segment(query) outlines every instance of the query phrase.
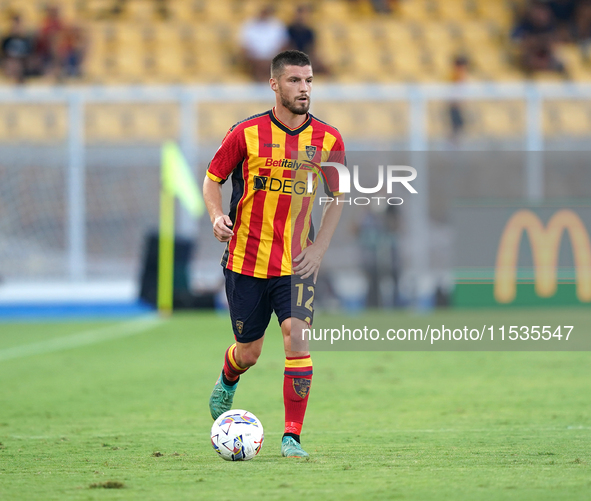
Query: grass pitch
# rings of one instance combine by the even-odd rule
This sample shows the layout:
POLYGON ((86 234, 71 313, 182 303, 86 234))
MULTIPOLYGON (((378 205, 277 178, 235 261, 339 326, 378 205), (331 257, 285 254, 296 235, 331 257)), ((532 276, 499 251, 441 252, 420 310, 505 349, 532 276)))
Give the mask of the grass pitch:
MULTIPOLYGON (((491 500, 502 499, 563 500, 588 499, 591 488, 591 414, 589 403, 591 368, 588 352, 313 352, 315 373, 302 441, 312 460, 301 461, 279 457, 283 416, 282 389, 283 356, 279 328, 273 320, 259 364, 243 377, 233 406, 253 411, 265 426, 265 442, 259 456, 250 462, 228 463, 217 457, 209 442, 208 396, 221 368, 223 352, 232 339, 227 318, 211 314, 185 314, 157 324, 109 322, 94 323, 0 324, 0 498, 8 500, 145 500, 326 499, 491 500)), ((467 312, 438 312, 429 317, 433 324, 470 317, 481 324, 502 323, 507 313, 499 311, 467 312)), ((591 336, 587 310, 553 310, 554 324, 574 324, 591 336)), ((525 324, 534 322, 540 312, 524 310, 510 313, 525 324)), ((395 313, 403 322, 408 314, 395 313)))

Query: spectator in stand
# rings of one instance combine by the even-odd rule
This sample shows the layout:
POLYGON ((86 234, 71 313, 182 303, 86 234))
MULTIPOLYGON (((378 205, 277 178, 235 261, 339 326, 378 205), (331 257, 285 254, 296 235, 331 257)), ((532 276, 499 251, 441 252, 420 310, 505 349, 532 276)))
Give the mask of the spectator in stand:
POLYGON ((31 58, 33 54, 33 40, 25 33, 20 15, 14 15, 11 20, 11 28, 7 35, 2 40, 2 61, 5 74, 11 79, 18 83, 23 83, 28 75, 28 69, 31 58))
POLYGON ((528 73, 539 71, 553 71, 565 73, 564 65, 560 62, 555 53, 555 48, 558 40, 557 31, 557 25, 550 9, 547 4, 536 1, 529 5, 524 16, 513 30, 512 37, 520 43, 520 62, 524 70, 528 73))
POLYGON ((317 52, 316 47, 316 36, 314 30, 309 23, 309 19, 311 11, 310 6, 306 5, 301 5, 296 8, 296 12, 293 20, 287 28, 289 39, 289 48, 301 51, 309 55, 314 64, 314 70, 316 74, 328 74, 329 72, 326 66, 322 61, 317 52))
POLYGON ((66 77, 81 77, 81 67, 87 48, 87 41, 85 31, 78 26, 64 22, 60 15, 59 8, 50 4, 46 9, 46 14, 42 22, 36 45, 36 53, 42 68, 42 73, 50 76, 59 81, 66 77))
MULTIPOLYGON (((449 104, 449 113, 451 133, 451 141, 454 146, 458 145, 461 136, 465 128, 465 121, 464 110, 462 102, 457 100, 451 100, 449 104)), ((466 82, 468 78, 468 59, 464 56, 455 56, 453 62, 451 76, 452 83, 459 84, 466 82)))
POLYGON ((256 18, 247 21, 242 27, 240 35, 240 41, 246 63, 247 63, 249 72, 256 81, 265 82, 269 80, 270 76, 270 67, 271 61, 275 55, 283 50, 287 47, 289 40, 287 30, 284 24, 280 20, 275 17, 275 11, 274 7, 269 5, 262 8, 259 14, 256 18))
POLYGON ((393 8, 392 5, 393 2, 390 0, 371 0, 371 3, 373 8, 376 13, 383 13, 388 14, 392 13, 393 8))
POLYGON ((37 42, 36 52, 41 59, 44 69, 44 73, 59 77, 60 73, 59 62, 59 48, 63 35, 65 29, 65 25, 60 16, 59 9, 55 6, 49 4, 46 8, 46 13, 41 25, 37 42))
MULTIPOLYGON (((170 17, 170 13, 168 4, 168 0, 154 0, 154 13, 158 15, 161 19, 165 20, 170 17)), ((107 14, 116 17, 121 16, 125 11, 129 0, 112 0, 112 5, 107 14)))
POLYGON ((85 32, 79 27, 74 25, 65 27, 61 34, 57 47, 58 63, 60 72, 60 76, 69 77, 82 77, 81 67, 87 50, 87 42, 85 32))
POLYGON ((575 12, 577 1, 575 0, 549 0, 548 5, 557 23, 558 39, 564 42, 571 42, 574 38, 574 28, 575 12))
POLYGON ((576 38, 579 42, 582 54, 588 63, 591 59, 590 55, 591 43, 591 0, 584 0, 577 6, 575 28, 576 38))
MULTIPOLYGON (((371 7, 375 13, 387 14, 391 14, 398 6, 399 0, 370 0, 371 7)), ((349 0, 350 4, 360 11, 364 9, 364 0, 349 0)))
POLYGON ((306 53, 310 55, 315 46, 315 34, 313 29, 309 24, 309 19, 310 10, 309 6, 301 5, 296 8, 295 18, 287 28, 290 48, 306 53))

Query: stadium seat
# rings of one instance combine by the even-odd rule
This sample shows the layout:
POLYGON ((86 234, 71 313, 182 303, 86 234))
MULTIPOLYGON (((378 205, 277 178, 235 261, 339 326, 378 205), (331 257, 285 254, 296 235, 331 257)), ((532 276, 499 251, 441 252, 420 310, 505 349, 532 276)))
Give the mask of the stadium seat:
POLYGON ((125 48, 129 47, 133 49, 139 49, 144 42, 143 32, 142 29, 145 25, 141 25, 135 22, 129 22, 121 23, 123 22, 115 24, 115 36, 117 44, 125 48))
POLYGON ((394 54, 393 63, 396 76, 398 80, 407 82, 420 81, 425 75, 423 70, 424 58, 424 51, 415 45, 410 47, 400 47, 394 54))
POLYGON ((377 24, 376 22, 375 33, 376 38, 385 40, 393 45, 406 45, 406 46, 416 43, 416 38, 415 33, 410 25, 407 23, 392 19, 386 19, 377 24))
POLYGON ((488 101, 486 102, 474 103, 473 109, 477 110, 478 122, 480 126, 480 132, 482 135, 496 137, 516 137, 523 136, 525 132, 525 109, 522 102, 510 102, 504 101, 500 102, 488 101))
POLYGON ((324 61, 338 73, 342 71, 345 64, 345 60, 349 57, 349 46, 347 40, 347 34, 346 30, 342 25, 335 23, 330 23, 325 25, 323 29, 318 31, 318 41, 319 53, 324 61))
POLYGON ((398 10, 400 17, 406 20, 409 20, 423 22, 435 17, 435 11, 427 9, 427 2, 424 0, 400 0, 398 10))
POLYGON ((103 79, 110 69, 107 60, 115 47, 114 43, 107 41, 105 23, 90 23, 88 29, 88 36, 92 42, 89 45, 87 54, 84 63, 84 71, 86 78, 92 81, 99 81, 103 79))
POLYGON ((408 122, 408 110, 406 104, 397 102, 389 103, 370 102, 364 103, 363 107, 358 107, 364 113, 356 115, 357 129, 354 137, 363 139, 370 142, 386 143, 396 139, 404 139, 408 134, 407 126, 408 122))
POLYGON ((475 10, 469 10, 469 6, 470 2, 466 2, 466 0, 440 0, 434 3, 437 3, 436 11, 439 18, 446 20, 457 22, 465 22, 474 18, 476 14, 475 10))
POLYGON ((87 0, 79 4, 83 10, 82 11, 88 20, 98 20, 107 18, 112 16, 111 14, 113 6, 113 0, 87 0))
POLYGON ((591 106, 588 101, 573 100, 567 101, 547 101, 544 106, 544 132, 548 135, 552 135, 566 137, 577 137, 588 136, 591 129, 591 106))
MULTIPOLYGON (((216 0, 214 1, 209 1, 201 2, 201 7, 196 17, 199 22, 205 22, 211 25, 222 22, 225 23, 236 19, 236 3, 230 0, 216 0)), ((244 2, 244 4, 251 4, 254 9, 246 11, 241 15, 248 17, 255 14, 257 9, 256 2, 244 2)))
POLYGON ((179 134, 179 112, 178 107, 174 104, 144 104, 134 106, 133 111, 135 118, 135 133, 142 141, 153 142, 160 142, 177 138, 179 134))
POLYGON ((444 45, 448 46, 457 43, 452 32, 447 24, 439 22, 430 22, 428 23, 423 23, 420 27, 420 36, 423 41, 429 45, 444 45))
POLYGON ((497 80, 498 78, 509 66, 502 51, 496 46, 491 43, 478 46, 469 52, 469 59, 484 79, 489 80, 497 80))
POLYGON ((105 104, 92 104, 87 107, 86 116, 86 130, 87 140, 92 143, 129 141, 130 139, 139 142, 158 142, 177 137, 179 124, 178 120, 178 108, 173 104, 159 104, 138 103, 125 105, 105 104))
POLYGON ((168 0, 167 5, 168 10, 172 21, 187 23, 190 23, 196 15, 195 3, 184 0, 168 0))
POLYGON ((490 26, 486 23, 471 21, 473 22, 463 23, 459 26, 462 39, 467 43, 474 47, 476 47, 481 44, 489 44, 491 41, 491 33, 490 26))
POLYGON ((78 0, 62 0, 59 4, 61 14, 66 21, 75 22, 79 22, 81 18, 81 11, 82 3, 78 0))
POLYGON ((184 50, 182 50, 176 45, 169 43, 167 44, 157 45, 153 53, 155 61, 154 74, 158 80, 174 82, 182 81, 184 76, 190 65, 186 62, 190 60, 185 54, 184 50))
POLYGON ((123 132, 117 106, 110 104, 91 104, 86 107, 86 126, 85 135, 88 142, 116 141, 126 137, 123 132))
POLYGON ((349 24, 352 20, 352 15, 349 3, 345 0, 325 0, 318 5, 317 15, 320 25, 328 20, 331 22, 340 22, 349 24))
POLYGON ((353 110, 357 107, 355 102, 350 102, 345 106, 339 104, 334 102, 325 102, 321 103, 315 103, 313 113, 324 121, 331 124, 338 124, 338 128, 346 143, 347 138, 354 138, 356 133, 361 129, 358 122, 358 117, 353 110))
POLYGON ((248 117, 266 110, 272 107, 267 103, 262 103, 256 102, 236 104, 232 103, 214 102, 216 103, 201 103, 197 109, 199 136, 203 140, 218 143, 221 141, 231 126, 248 117))
POLYGON ((139 22, 153 22, 157 18, 155 10, 155 3, 153 0, 149 1, 143 0, 126 0, 124 14, 124 18, 134 23, 139 22))
POLYGON ((128 77, 131 82, 140 82, 147 79, 150 75, 151 65, 149 64, 150 58, 142 49, 140 45, 133 47, 120 45, 113 56, 115 63, 114 70, 115 76, 128 77))
POLYGON ((40 104, 13 104, 0 106, 0 137, 18 142, 24 142, 31 141, 43 143, 61 141, 65 140, 67 132, 67 112, 65 106, 40 104))
POLYGON ((511 6, 508 2, 496 0, 473 0, 477 2, 478 7, 478 11, 481 17, 489 21, 492 21, 507 30, 508 30, 513 22, 514 16, 511 6))
POLYGON ((587 81, 591 80, 591 69, 587 63, 584 60, 581 53, 581 49, 576 45, 572 45, 562 44, 557 51, 557 58, 564 63, 569 77, 577 81, 587 81))

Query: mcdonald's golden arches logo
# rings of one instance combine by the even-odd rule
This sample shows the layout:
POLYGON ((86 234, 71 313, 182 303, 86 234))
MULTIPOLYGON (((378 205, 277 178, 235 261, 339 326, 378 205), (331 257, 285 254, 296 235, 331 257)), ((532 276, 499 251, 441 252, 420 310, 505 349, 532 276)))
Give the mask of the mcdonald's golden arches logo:
POLYGON ((537 295, 544 298, 553 296, 557 289, 557 271, 561 237, 564 230, 568 233, 572 246, 576 271, 576 297, 582 302, 591 302, 591 245, 589 235, 581 219, 573 210, 561 209, 552 216, 545 227, 535 213, 530 210, 522 209, 513 214, 506 225, 499 244, 495 273, 494 296, 499 303, 510 303, 516 298, 517 269, 519 249, 522 232, 526 232, 531 244, 535 278, 535 290, 537 295))

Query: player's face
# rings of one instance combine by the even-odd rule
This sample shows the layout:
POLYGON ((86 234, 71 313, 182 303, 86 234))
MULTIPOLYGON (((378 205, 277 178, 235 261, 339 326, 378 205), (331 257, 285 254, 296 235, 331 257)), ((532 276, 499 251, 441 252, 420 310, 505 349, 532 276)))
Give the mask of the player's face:
POLYGON ((303 115, 308 112, 310 105, 310 97, 312 86, 313 75, 311 66, 286 66, 284 72, 275 81, 274 91, 278 94, 281 104, 292 113, 298 115, 303 115))

